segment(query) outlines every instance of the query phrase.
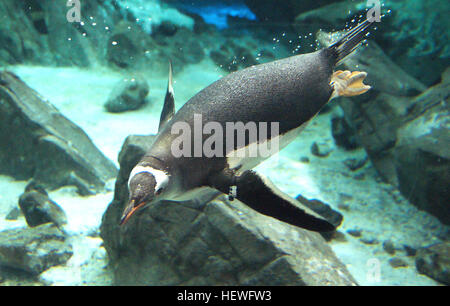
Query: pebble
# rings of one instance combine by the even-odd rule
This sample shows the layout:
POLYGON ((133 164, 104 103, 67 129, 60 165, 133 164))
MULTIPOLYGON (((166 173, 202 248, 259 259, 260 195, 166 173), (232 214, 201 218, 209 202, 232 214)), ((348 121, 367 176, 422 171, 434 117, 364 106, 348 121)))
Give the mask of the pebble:
POLYGON ((320 143, 314 142, 311 147, 311 153, 316 156, 321 157, 327 157, 333 150, 327 143, 321 142, 320 143))
POLYGON ((416 256, 417 252, 418 251, 414 248, 407 245, 404 245, 404 249, 406 253, 406 255, 410 257, 415 256, 416 256))
POLYGON ((374 245, 379 243, 379 241, 375 238, 361 238, 360 241, 365 244, 368 245, 374 245))
POLYGON ((396 257, 389 259, 389 263, 393 268, 397 268, 408 267, 408 265, 403 259, 396 257))
POLYGON ((393 255, 395 254, 395 247, 392 241, 388 240, 387 240, 383 242, 383 248, 388 254, 393 255))
POLYGON ((351 229, 347 230, 347 233, 352 236, 355 237, 357 237, 358 238, 362 236, 362 230, 356 229, 351 229))

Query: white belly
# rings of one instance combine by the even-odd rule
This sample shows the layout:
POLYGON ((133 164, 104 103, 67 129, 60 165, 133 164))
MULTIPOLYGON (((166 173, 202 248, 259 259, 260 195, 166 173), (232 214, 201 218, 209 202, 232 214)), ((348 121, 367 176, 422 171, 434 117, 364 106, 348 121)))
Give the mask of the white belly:
POLYGON ((252 169, 263 161, 272 156, 281 150, 294 140, 303 129, 305 128, 309 121, 286 133, 267 140, 262 142, 258 142, 252 143, 245 147, 240 148, 229 153, 226 156, 228 165, 230 169, 239 169, 236 173, 238 175, 245 171, 252 169), (273 146, 278 147, 278 150, 267 150, 267 148, 273 148, 273 146), (270 153, 268 154, 260 154, 260 152, 270 153), (258 154, 250 154, 256 152, 258 154))

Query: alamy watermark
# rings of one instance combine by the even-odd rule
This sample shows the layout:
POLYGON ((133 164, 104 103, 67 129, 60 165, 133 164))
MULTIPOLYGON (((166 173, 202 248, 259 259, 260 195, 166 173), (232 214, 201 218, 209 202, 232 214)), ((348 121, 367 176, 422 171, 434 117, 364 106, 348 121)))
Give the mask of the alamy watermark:
POLYGON ((367 260, 366 264, 367 266, 366 281, 370 283, 377 283, 381 282, 381 262, 376 258, 371 258, 367 260))
POLYGON ((194 114, 194 118, 193 126, 186 122, 181 121, 174 123, 171 129, 172 135, 179 135, 172 141, 171 148, 171 152, 173 156, 177 158, 184 157, 225 157, 236 157, 240 158, 249 157, 254 157, 267 158, 273 155, 279 151, 279 122, 227 122, 223 124, 218 122, 212 121, 203 124, 203 118, 201 114, 194 114))
POLYGON ((367 3, 367 7, 370 7, 370 9, 368 9, 366 16, 368 21, 371 22, 381 22, 381 1, 379 0, 368 0, 367 3))
POLYGON ((66 15, 66 18, 68 22, 72 23, 76 22, 80 23, 81 21, 81 4, 80 0, 68 0, 66 4, 67 7, 71 7, 68 11, 66 15))

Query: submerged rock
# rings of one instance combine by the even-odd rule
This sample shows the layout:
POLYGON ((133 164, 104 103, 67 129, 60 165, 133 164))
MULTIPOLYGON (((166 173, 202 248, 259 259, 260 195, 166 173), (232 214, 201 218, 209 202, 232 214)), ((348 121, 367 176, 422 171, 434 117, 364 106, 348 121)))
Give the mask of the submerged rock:
POLYGON ((131 170, 151 144, 151 136, 130 136, 126 141, 119 156, 119 161, 121 166, 116 184, 115 197, 102 218, 101 235, 110 259, 110 264, 115 276, 115 283, 119 285, 133 284, 146 285, 289 285, 356 285, 355 281, 319 234, 296 228, 255 212, 236 200, 230 203, 224 196, 212 201, 219 193, 215 191, 208 193, 194 201, 182 203, 164 201, 156 203, 136 215, 123 228, 118 225, 122 210, 128 198, 126 183, 131 170))
POLYGON ((245 3, 261 21, 266 22, 279 22, 288 23, 293 21, 295 17, 299 14, 325 5, 333 2, 333 0, 313 1, 284 0, 283 1, 273 0, 245 0, 245 3))
POLYGON ((424 274, 446 285, 450 285, 450 242, 443 242, 419 249, 416 260, 416 267, 420 274, 424 274))
POLYGON ((318 157, 326 157, 334 150, 325 142, 313 142, 310 149, 312 154, 318 157))
POLYGON ((390 240, 387 240, 383 242, 382 246, 383 248, 386 252, 387 253, 391 255, 394 255, 396 251, 394 243, 390 240))
POLYGON ((117 171, 113 163, 104 156, 95 146, 89 137, 76 125, 61 114, 55 107, 45 100, 16 76, 10 72, 0 72, 0 172, 20 180, 32 178, 46 187, 52 189, 67 185, 83 185, 93 192, 104 189, 106 181, 114 177, 117 171))
POLYGON ((21 212, 20 211, 18 207, 13 207, 7 215, 6 214, 5 220, 14 221, 14 220, 18 220, 18 218, 21 212))
MULTIPOLYGON (((387 81, 375 84, 367 83, 373 86, 373 93, 361 98, 347 99, 340 104, 344 111, 346 117, 355 129, 359 141, 366 150, 371 161, 377 171, 384 180, 399 188, 402 194, 416 206, 433 214, 445 224, 450 224, 450 209, 447 190, 450 183, 450 152, 447 145, 450 141, 449 125, 450 111, 449 103, 450 81, 448 74, 444 74, 441 83, 430 88, 416 97, 400 96, 404 94, 408 94, 412 91, 399 89, 398 95, 393 95, 389 87, 384 87, 384 83, 391 82, 389 77, 387 81)), ((421 89, 408 84, 404 89, 411 88, 421 89)), ((364 60, 363 55, 357 54, 353 57, 361 56, 360 61, 364 60)), ((366 69, 373 69, 369 65, 366 69)), ((368 70, 369 77, 372 72, 368 70)))
POLYGON ((34 228, 19 228, 0 232, 0 265, 5 267, 21 270, 33 274, 39 274, 52 267, 66 263, 73 253, 72 248, 66 241, 65 236, 55 227, 49 224, 45 224, 34 228))
POLYGON ((407 261, 406 263, 403 259, 396 257, 389 259, 389 264, 394 268, 403 268, 408 267, 407 261))
POLYGON ((299 195, 295 198, 304 205, 323 217, 335 226, 336 228, 340 226, 343 220, 343 215, 339 212, 333 209, 330 205, 319 200, 315 199, 310 200, 300 195, 299 195))
POLYGON ((229 39, 219 47, 210 52, 210 57, 216 65, 228 72, 232 72, 254 65, 270 61, 275 59, 275 55, 266 49, 259 48, 256 41, 245 38, 244 41, 236 41, 233 39, 229 39), (256 53, 255 50, 262 50, 256 53))
POLYGON ((331 123, 332 135, 335 141, 335 144, 348 150, 352 150, 357 148, 361 145, 358 142, 356 134, 353 128, 349 125, 344 117, 333 117, 331 123))
MULTIPOLYGON (((333 209, 332 209, 330 205, 319 200, 315 199, 310 200, 300 195, 298 195, 296 199, 304 205, 323 217, 327 220, 337 228, 340 226, 343 220, 343 215, 339 212, 333 209)), ((344 241, 345 238, 343 234, 336 231, 328 232, 320 233, 323 238, 327 241, 335 240, 339 240, 344 241)))
POLYGON ((121 81, 116 84, 105 105, 106 110, 110 112, 122 112, 131 110, 135 110, 141 107, 146 104, 146 98, 149 93, 149 86, 147 82, 143 77, 137 76, 135 77, 131 76, 121 80, 121 81))
POLYGON ((23 214, 28 225, 32 227, 51 222, 61 229, 67 222, 67 218, 63 210, 59 206, 59 205, 50 199, 45 191, 40 188, 35 188, 29 185, 26 189, 24 194, 21 195, 19 199, 19 206, 23 214))
POLYGON ((352 236, 358 238, 362 237, 362 230, 358 229, 351 229, 347 230, 347 233, 352 236))
POLYGON ((361 168, 367 163, 368 159, 368 157, 366 156, 362 158, 349 158, 343 161, 343 162, 347 167, 349 170, 354 171, 355 171, 361 168))

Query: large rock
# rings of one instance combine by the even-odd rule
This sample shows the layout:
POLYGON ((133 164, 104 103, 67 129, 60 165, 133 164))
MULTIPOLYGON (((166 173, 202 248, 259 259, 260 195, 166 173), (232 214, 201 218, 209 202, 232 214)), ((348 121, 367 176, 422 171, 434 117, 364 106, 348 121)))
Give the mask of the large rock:
POLYGON ((39 62, 43 64, 50 63, 49 56, 51 57, 48 51, 49 48, 46 40, 35 28, 31 19, 30 13, 25 9, 26 1, 5 0, 0 2, 0 14, 2 17, 2 21, 0 24, 0 63, 5 64, 13 64, 22 63, 26 61, 39 62))
POLYGON ((444 83, 439 84, 415 99, 414 109, 411 110, 414 119, 406 122, 397 130, 397 141, 393 151, 395 168, 400 190, 412 202, 421 209, 425 210, 436 216, 445 224, 450 225, 450 194, 448 189, 450 185, 450 108, 449 102, 450 94, 450 78, 444 83))
POLYGON ((0 173, 6 174, 18 179, 25 180, 31 178, 49 188, 56 188, 66 185, 76 185, 83 194, 95 192, 102 189, 107 181, 116 175, 117 171, 113 163, 104 156, 95 146, 87 135, 76 125, 65 117, 52 105, 43 99, 16 76, 9 72, 0 72, 0 173))
MULTIPOLYGON (((450 224, 450 208, 448 204, 448 187, 450 183, 449 168, 450 151, 448 145, 450 141, 449 125, 450 111, 449 103, 450 89, 450 82, 449 73, 445 73, 440 84, 430 88, 418 96, 413 97, 401 96, 409 94, 410 90, 404 91, 400 88, 414 88, 414 82, 410 82, 408 86, 400 86, 397 96, 386 86, 386 82, 376 82, 374 77, 375 84, 367 83, 373 86, 372 92, 365 97, 347 99, 340 104, 344 111, 346 117, 355 129, 360 143, 364 146, 371 160, 378 172, 384 180, 398 186, 400 190, 409 200, 420 208, 433 214, 446 224, 450 224)), ((358 61, 351 58, 348 68, 352 69, 352 61, 358 61)), ((370 66, 366 66, 369 77, 371 74, 370 66)))
POLYGON ((257 213, 238 201, 229 202, 224 196, 210 202, 220 194, 213 191, 191 202, 181 203, 163 201, 155 204, 137 214, 122 228, 118 224, 122 210, 128 198, 126 183, 130 171, 151 144, 151 138, 131 136, 126 140, 119 158, 121 168, 117 181, 114 199, 103 216, 101 233, 115 277, 115 283, 122 285, 268 285, 356 285, 355 281, 320 235, 293 227, 257 213))
POLYGON ((0 266, 21 270, 33 274, 39 274, 48 269, 54 266, 64 264, 73 254, 71 246, 66 242, 66 238, 57 228, 50 224, 47 224, 32 228, 19 228, 0 232, 0 266))
MULTIPOLYGON (((355 130, 359 141, 364 147, 378 172, 384 180, 398 187, 403 194, 418 207, 433 214, 446 224, 450 224, 450 208, 448 204, 449 167, 450 151, 447 145, 450 141, 449 125, 450 111, 449 101, 450 89, 450 68, 443 74, 441 83, 424 91, 425 86, 398 67, 388 57, 375 43, 370 42, 369 46, 361 50, 344 61, 345 68, 351 70, 362 70, 368 72, 367 83, 373 87, 366 95, 346 100, 339 104, 343 109, 347 120, 355 130)), ((330 43, 330 35, 319 33, 318 38, 325 46, 330 43)))
POLYGON ((420 274, 424 274, 446 285, 450 285, 450 242, 443 242, 419 249, 416 259, 416 267, 420 274))
MULTIPOLYGON (((30 63, 65 65, 89 66, 94 57, 100 55, 101 51, 92 47, 90 39, 83 36, 85 32, 78 23, 67 22, 66 15, 69 9, 66 5, 66 0, 49 1, 29 0, 23 1, 5 0, 0 3, 0 13, 2 20, 0 27, 0 61, 10 64, 23 63, 30 63)), ((100 2, 93 0, 87 5, 82 5, 82 16, 93 16, 91 7, 103 6, 100 2)), ((115 14, 110 10, 102 19, 109 19, 115 14)))

